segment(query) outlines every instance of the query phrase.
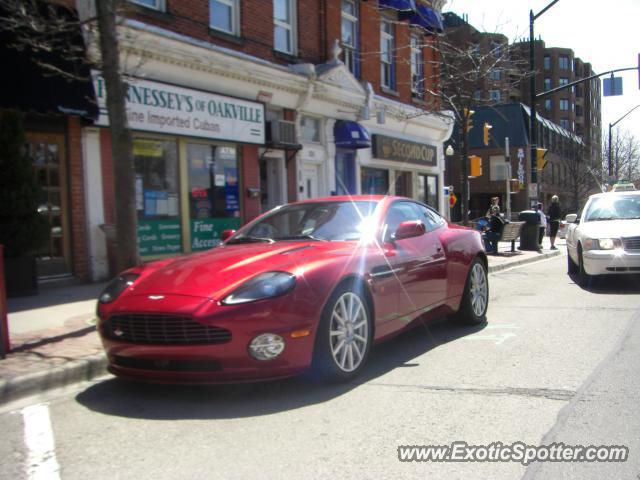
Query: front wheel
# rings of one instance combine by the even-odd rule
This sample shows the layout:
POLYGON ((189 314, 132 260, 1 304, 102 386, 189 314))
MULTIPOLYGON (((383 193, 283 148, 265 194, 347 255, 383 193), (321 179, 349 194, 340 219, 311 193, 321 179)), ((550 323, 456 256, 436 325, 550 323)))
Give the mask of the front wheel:
POLYGON ((323 379, 331 381, 347 381, 357 376, 364 366, 369 353, 373 337, 371 315, 369 307, 362 286, 354 282, 350 282, 340 287, 333 293, 326 306, 316 335, 316 350, 314 358, 314 369, 323 379))
POLYGON ((489 291, 487 269, 483 261, 478 256, 472 262, 466 282, 459 310, 452 316, 452 320, 456 323, 468 325, 477 325, 483 323, 486 319, 486 312, 488 307, 489 291))
POLYGON ((568 251, 567 252, 567 270, 569 274, 573 274, 578 273, 578 267, 571 257, 568 251))
POLYGON ((593 282, 594 277, 586 272, 584 266, 583 253, 580 245, 578 248, 578 268, 579 282, 580 286, 585 287, 589 286, 593 282))

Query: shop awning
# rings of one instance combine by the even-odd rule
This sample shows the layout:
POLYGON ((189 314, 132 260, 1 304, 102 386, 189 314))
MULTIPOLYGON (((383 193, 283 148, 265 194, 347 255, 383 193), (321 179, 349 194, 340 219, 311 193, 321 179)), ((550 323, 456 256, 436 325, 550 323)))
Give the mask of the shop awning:
MULTIPOLYGON (((55 49, 49 52, 34 52, 17 40, 14 34, 5 30, 0 30, 0 65, 4 66, 5 74, 0 76, 0 108, 14 109, 26 112, 66 114, 76 115, 88 118, 97 118, 98 108, 88 65, 80 58, 74 59, 69 57, 64 49, 55 49), (71 74, 69 78, 42 68, 42 63, 71 74), (20 51, 12 47, 17 44, 24 47, 20 51)), ((75 34, 65 33, 64 38, 55 38, 55 45, 75 45, 77 51, 83 51, 84 45, 79 27, 75 34)), ((64 15, 73 15, 71 11, 65 10, 64 15)), ((5 15, 4 11, 0 9, 0 15, 5 15)))
POLYGON ((388 8, 396 10, 402 12, 408 12, 416 10, 416 5, 415 0, 379 0, 379 8, 388 8))
POLYGON ((367 148, 371 148, 371 138, 369 133, 365 127, 354 121, 349 121, 339 120, 335 122, 334 131, 335 143, 337 147, 342 148, 354 149, 367 148))
POLYGON ((401 19, 406 20, 408 19, 410 24, 420 28, 430 34, 443 32, 443 26, 442 19, 439 13, 423 4, 417 2, 415 11, 401 14, 401 19))

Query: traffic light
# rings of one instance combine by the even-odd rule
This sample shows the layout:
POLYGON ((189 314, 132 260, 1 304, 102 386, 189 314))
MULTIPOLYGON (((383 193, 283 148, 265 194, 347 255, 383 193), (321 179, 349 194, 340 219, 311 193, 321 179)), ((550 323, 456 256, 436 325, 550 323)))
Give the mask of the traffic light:
POLYGON ((492 129, 492 125, 486 122, 484 122, 483 129, 483 142, 485 146, 488 146, 490 141, 490 130, 492 129))
POLYGON ((469 132, 473 127, 473 122, 472 117, 475 112, 476 111, 465 108, 463 110, 463 120, 465 123, 465 128, 466 132, 469 132))
POLYGON ((541 148, 536 148, 536 168, 538 171, 542 171, 545 167, 548 161, 544 159, 547 153, 547 149, 541 148))
POLYGON ((470 167, 470 172, 469 177, 478 177, 482 176, 482 158, 478 156, 474 155, 469 155, 470 167))

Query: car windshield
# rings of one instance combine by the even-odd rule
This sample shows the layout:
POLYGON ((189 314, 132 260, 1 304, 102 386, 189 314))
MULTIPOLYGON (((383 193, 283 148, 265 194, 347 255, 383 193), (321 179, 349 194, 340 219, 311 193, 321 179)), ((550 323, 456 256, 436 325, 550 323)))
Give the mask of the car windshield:
POLYGON ((378 202, 370 201, 331 201, 329 202, 313 202, 287 205, 275 209, 256 222, 248 225, 231 238, 227 243, 265 242, 287 240, 346 241, 356 241, 369 231, 372 224, 372 215, 378 202))
POLYGON ((592 200, 589 205, 585 215, 585 221, 597 221, 627 219, 640 219, 640 195, 606 195, 601 197, 597 197, 592 200))

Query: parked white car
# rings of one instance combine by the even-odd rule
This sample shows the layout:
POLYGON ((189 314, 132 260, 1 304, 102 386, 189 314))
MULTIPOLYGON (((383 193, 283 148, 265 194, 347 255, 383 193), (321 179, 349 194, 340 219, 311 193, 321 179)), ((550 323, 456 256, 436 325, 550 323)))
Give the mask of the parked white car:
POLYGON ((606 274, 640 274, 640 191, 605 192, 590 196, 579 219, 576 214, 567 215, 566 220, 568 227, 566 237, 568 256, 568 273, 578 273, 582 284, 588 283, 592 276, 606 274))

